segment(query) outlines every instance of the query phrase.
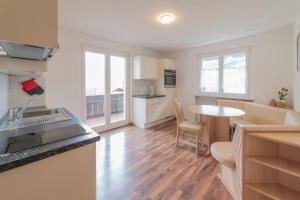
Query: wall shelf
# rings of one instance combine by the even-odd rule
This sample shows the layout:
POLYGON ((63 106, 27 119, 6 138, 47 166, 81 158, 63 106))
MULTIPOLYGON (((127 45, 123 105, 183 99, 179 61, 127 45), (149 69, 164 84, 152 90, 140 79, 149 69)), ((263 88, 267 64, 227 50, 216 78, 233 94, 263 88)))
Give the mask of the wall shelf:
POLYGON ((244 200, 251 200, 255 198, 262 199, 287 200, 300 200, 300 160, 299 156, 300 148, 300 132, 275 132, 250 132, 246 133, 245 144, 245 151, 244 155, 245 163, 245 167, 244 188, 248 189, 249 192, 244 193, 244 200), (263 197, 265 198, 258 198, 263 197))
POLYGON ((296 177, 300 178, 300 163, 296 162, 286 159, 278 157, 247 157, 246 159, 257 163, 274 169, 291 175, 296 177))
POLYGON ((260 193, 262 195, 275 200, 299 200, 300 198, 300 192, 298 192, 289 188, 283 186, 279 184, 246 184, 246 188, 248 188, 255 191, 256 192, 260 193))

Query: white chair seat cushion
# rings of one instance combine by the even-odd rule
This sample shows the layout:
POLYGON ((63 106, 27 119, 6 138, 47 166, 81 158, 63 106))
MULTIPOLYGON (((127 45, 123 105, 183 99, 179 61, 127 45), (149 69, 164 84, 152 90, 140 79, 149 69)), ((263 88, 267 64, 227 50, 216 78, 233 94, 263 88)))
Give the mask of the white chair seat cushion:
POLYGON ((192 122, 188 121, 183 121, 183 122, 179 124, 179 128, 183 130, 192 131, 201 131, 202 127, 200 124, 196 124, 192 122))
POLYGON ((235 164, 235 163, 232 156, 233 154, 233 143, 231 142, 216 142, 211 145, 211 153, 214 158, 219 162, 222 164, 231 168, 234 168, 235 164))

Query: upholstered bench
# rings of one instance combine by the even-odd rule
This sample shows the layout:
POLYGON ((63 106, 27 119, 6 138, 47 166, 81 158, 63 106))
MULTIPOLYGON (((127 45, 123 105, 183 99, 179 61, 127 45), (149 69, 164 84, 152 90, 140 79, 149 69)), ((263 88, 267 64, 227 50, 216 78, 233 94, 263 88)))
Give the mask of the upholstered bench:
POLYGON ((235 131, 236 126, 239 125, 247 126, 250 125, 299 125, 300 119, 300 114, 292 110, 279 108, 250 102, 236 100, 218 99, 217 101, 217 105, 222 106, 231 107, 243 110, 246 114, 242 117, 238 117, 230 118, 230 136, 231 139, 235 131))
POLYGON ((298 132, 300 135, 300 114, 292 110, 278 108, 247 102, 221 99, 217 102, 219 106, 224 106, 236 108, 244 110, 246 114, 240 118, 234 118, 230 119, 231 123, 237 125, 232 142, 217 142, 211 145, 211 154, 220 164, 220 172, 219 176, 225 186, 236 200, 242 200, 244 192, 243 190, 244 166, 245 160, 243 152, 245 152, 245 135, 253 132, 260 133, 293 133, 298 132))

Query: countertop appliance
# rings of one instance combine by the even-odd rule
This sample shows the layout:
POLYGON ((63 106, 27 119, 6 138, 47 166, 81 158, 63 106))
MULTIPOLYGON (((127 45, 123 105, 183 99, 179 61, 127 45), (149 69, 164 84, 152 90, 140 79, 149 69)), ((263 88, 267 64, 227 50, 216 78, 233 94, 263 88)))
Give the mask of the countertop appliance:
POLYGON ((27 134, 23 134, 12 136, 7 135, 9 134, 2 134, 1 137, 2 145, 0 149, 3 149, 0 153, 1 154, 11 153, 15 153, 21 151, 31 148, 40 146, 51 143, 70 138, 85 134, 89 134, 88 133, 85 129, 78 125, 73 125, 62 128, 58 128, 49 130, 45 130, 37 132, 32 132, 27 134))
POLYGON ((154 96, 155 94, 155 87, 151 85, 150 84, 148 91, 148 92, 150 96, 154 96))
POLYGON ((164 84, 165 88, 175 88, 176 86, 176 70, 169 69, 165 69, 164 72, 164 84))
POLYGON ((62 121, 58 121, 51 123, 35 124, 34 126, 30 126, 1 131, 0 134, 0 173, 22 166, 59 154, 99 141, 100 137, 99 135, 91 129, 75 116, 64 108, 45 109, 45 107, 36 107, 30 108, 30 112, 24 112, 23 119, 31 121, 31 117, 35 118, 44 117, 49 114, 48 112, 58 111, 58 109, 63 109, 71 119, 62 121))

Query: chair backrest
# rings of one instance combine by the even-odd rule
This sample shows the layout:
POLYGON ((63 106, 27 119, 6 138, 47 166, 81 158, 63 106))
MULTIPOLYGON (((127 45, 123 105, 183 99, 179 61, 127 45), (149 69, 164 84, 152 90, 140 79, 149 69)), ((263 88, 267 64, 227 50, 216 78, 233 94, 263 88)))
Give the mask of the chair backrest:
POLYGON ((174 98, 175 109, 176 119, 178 124, 184 121, 184 115, 181 102, 180 98, 176 98, 175 100, 174 98))

